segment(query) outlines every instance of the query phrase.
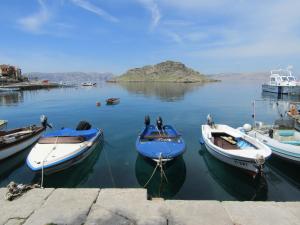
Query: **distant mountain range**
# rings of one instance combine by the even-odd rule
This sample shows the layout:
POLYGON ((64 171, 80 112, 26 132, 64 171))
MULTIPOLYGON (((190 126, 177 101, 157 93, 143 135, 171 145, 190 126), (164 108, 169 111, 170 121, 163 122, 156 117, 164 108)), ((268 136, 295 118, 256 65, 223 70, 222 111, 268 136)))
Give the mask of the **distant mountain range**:
POLYGON ((270 72, 247 72, 245 73, 223 73, 208 75, 208 77, 212 77, 211 78, 223 81, 241 81, 254 82, 258 82, 263 83, 269 81, 270 72))
POLYGON ((118 77, 112 79, 108 81, 113 82, 165 82, 186 83, 199 83, 212 82, 217 81, 196 71, 190 68, 186 67, 183 63, 179 62, 169 61, 165 61, 154 65, 150 65, 139 68, 130 69, 124 74, 118 77))
POLYGON ((48 80, 54 82, 59 82, 74 83, 76 84, 84 82, 90 82, 88 81, 95 82, 100 82, 108 80, 112 78, 114 74, 106 72, 108 73, 88 72, 89 73, 83 72, 62 72, 52 73, 34 72, 30 72, 32 73, 27 73, 23 75, 26 76, 31 80, 37 79, 40 80, 48 80))

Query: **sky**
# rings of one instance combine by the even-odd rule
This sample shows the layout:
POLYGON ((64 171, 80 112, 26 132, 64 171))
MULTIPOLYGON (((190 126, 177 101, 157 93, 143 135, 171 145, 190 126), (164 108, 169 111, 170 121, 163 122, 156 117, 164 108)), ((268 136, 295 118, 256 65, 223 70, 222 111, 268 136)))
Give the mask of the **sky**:
POLYGON ((68 72, 72 71, 95 72, 109 72, 120 74, 131 68, 157 63, 167 60, 179 61, 205 74, 229 72, 243 72, 266 71, 292 65, 294 70, 300 72, 300 0, 294 0, 0 0, 0 63, 17 65, 25 72, 68 72))

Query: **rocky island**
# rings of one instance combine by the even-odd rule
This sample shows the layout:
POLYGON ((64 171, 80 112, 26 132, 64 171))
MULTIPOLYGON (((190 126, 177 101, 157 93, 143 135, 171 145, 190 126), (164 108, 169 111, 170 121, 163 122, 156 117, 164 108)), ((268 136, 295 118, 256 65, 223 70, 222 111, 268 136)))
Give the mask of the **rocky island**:
POLYGON ((118 77, 109 80, 108 82, 165 82, 186 83, 198 83, 213 82, 218 80, 212 79, 190 68, 186 67, 183 63, 171 61, 166 61, 157 64, 149 66, 145 66, 141 68, 136 68, 128 70, 126 73, 118 77))

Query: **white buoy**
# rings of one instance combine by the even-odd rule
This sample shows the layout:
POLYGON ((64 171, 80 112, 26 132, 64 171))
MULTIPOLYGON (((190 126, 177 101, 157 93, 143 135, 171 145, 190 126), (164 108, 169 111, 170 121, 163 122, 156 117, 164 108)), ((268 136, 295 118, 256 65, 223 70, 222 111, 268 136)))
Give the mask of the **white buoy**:
POLYGON ((250 124, 244 124, 243 127, 244 131, 247 132, 251 131, 252 127, 250 124))

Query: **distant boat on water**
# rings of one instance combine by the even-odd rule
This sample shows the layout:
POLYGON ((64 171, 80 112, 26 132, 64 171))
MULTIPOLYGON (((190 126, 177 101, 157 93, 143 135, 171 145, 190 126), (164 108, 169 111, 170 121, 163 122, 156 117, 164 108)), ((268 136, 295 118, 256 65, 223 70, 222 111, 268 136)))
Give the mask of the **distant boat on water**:
POLYGON ((300 84, 292 74, 292 72, 288 69, 281 69, 277 70, 272 70, 271 72, 270 79, 268 83, 262 85, 262 91, 264 92, 268 92, 280 94, 287 94, 300 95, 300 84))
POLYGON ((109 105, 114 105, 120 103, 120 98, 109 98, 106 100, 106 104, 109 105))
POLYGON ((84 86, 94 86, 98 83, 89 82, 85 82, 80 85, 84 86))

